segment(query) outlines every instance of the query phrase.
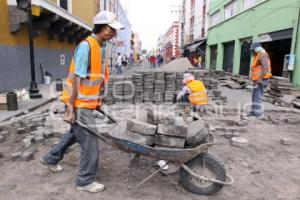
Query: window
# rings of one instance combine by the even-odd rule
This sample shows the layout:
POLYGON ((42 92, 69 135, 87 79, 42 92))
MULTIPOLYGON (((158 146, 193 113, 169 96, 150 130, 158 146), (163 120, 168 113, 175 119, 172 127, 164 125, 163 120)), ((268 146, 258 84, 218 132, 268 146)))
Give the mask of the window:
POLYGON ((249 8, 254 6, 256 1, 257 0, 243 0, 243 6, 244 10, 245 10, 249 8))
POLYGON ((225 20, 231 17, 237 13, 237 1, 235 0, 233 1, 226 6, 225 7, 225 20))
POLYGON ((72 12, 72 0, 59 0, 58 3, 59 6, 64 9, 70 12, 71 14, 72 12))
POLYGON ((211 26, 213 26, 219 23, 220 21, 220 11, 215 12, 217 13, 212 14, 210 18, 210 22, 211 26))

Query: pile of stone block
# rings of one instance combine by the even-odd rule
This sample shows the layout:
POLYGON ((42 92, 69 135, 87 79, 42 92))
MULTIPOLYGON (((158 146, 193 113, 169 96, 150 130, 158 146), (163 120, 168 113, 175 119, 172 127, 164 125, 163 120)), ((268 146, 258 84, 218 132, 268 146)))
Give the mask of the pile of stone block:
POLYGON ((143 76, 144 83, 143 88, 144 89, 143 96, 143 101, 146 103, 153 102, 154 98, 154 85, 155 77, 153 72, 149 71, 144 71, 142 72, 143 76))
POLYGON ((166 86, 165 93, 165 102, 173 102, 174 100, 174 99, 176 92, 176 73, 174 72, 166 72, 165 75, 166 86))
POLYGON ((165 79, 165 73, 160 71, 156 72, 154 72, 155 76, 154 89, 154 103, 159 104, 164 102, 165 88, 166 88, 165 79))
POLYGON ((270 81, 269 99, 270 97, 273 101, 273 103, 280 103, 278 104, 285 103, 281 101, 281 98, 286 95, 291 95, 292 93, 292 85, 289 80, 288 78, 274 76, 270 81))
POLYGON ((182 80, 183 82, 183 77, 184 73, 182 72, 177 72, 176 75, 176 91, 180 91, 184 85, 183 86, 182 80))
POLYGON ((129 77, 124 77, 123 86, 124 84, 124 97, 123 99, 124 103, 133 103, 134 101, 135 90, 135 86, 133 84, 133 80, 132 76, 127 76, 129 77))
POLYGON ((104 96, 103 100, 104 98, 104 103, 108 105, 110 105, 114 104, 113 92, 114 82, 114 78, 110 78, 110 79, 105 89, 107 91, 103 91, 104 96))
POLYGON ((144 92, 143 83, 143 75, 141 74, 135 74, 132 76, 133 80, 133 84, 135 88, 133 89, 135 89, 134 100, 135 103, 142 103, 143 101, 143 90, 144 92))
POLYGON ((117 77, 114 79, 113 88, 113 102, 116 103, 123 103, 124 97, 124 78, 122 77, 117 77))

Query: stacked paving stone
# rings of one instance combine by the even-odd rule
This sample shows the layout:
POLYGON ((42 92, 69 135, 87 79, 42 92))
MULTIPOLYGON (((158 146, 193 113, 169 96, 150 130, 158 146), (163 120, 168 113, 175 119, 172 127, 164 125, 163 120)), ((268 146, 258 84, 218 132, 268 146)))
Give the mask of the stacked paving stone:
POLYGON ((113 94, 113 99, 114 103, 123 103, 124 97, 124 77, 116 77, 114 81, 113 94))
POLYGON ((127 121, 127 130, 126 134, 129 140, 141 144, 152 146, 154 142, 154 137, 158 126, 147 123, 132 119, 127 121))
POLYGON ((154 72, 155 77, 154 88, 154 103, 159 104, 164 102, 165 90, 166 85, 165 84, 165 72, 157 71, 159 72, 154 72))
POLYGON ((280 101, 278 100, 285 95, 291 95, 292 89, 292 85, 289 80, 288 78, 273 76, 270 82, 270 89, 269 93, 271 98, 272 98, 276 101, 280 101))
POLYGON ((135 74, 131 77, 133 78, 133 82, 135 89, 134 87, 135 91, 134 98, 134 103, 142 103, 143 101, 143 90, 144 92, 143 83, 143 75, 141 74, 135 74))
POLYGON ((183 86, 182 81, 183 81, 183 77, 184 73, 182 72, 177 72, 176 75, 176 91, 180 91, 181 90, 183 86))
POLYGON ((155 77, 153 72, 149 71, 144 71, 142 72, 143 76, 143 79, 144 83, 143 88, 144 89, 143 94, 143 100, 145 103, 152 102, 153 102, 154 98, 154 85, 155 77))
POLYGON ((176 91, 176 73, 174 72, 166 72, 165 75, 166 86, 165 95, 165 102, 173 102, 175 97, 176 91))
POLYGON ((107 85, 107 89, 106 87, 107 91, 105 92, 107 92, 104 97, 104 100, 105 104, 110 105, 112 105, 114 103, 113 98, 113 94, 114 82, 114 78, 110 78, 110 79, 107 85))
POLYGON ((133 83, 133 79, 132 76, 127 76, 129 77, 124 77, 123 86, 124 91, 123 94, 124 92, 124 97, 123 99, 124 103, 132 103, 134 102, 135 88, 133 83))
POLYGON ((155 135, 154 142, 157 148, 158 147, 163 147, 180 148, 184 148, 186 135, 187 135, 187 127, 183 124, 176 123, 175 116, 175 114, 171 112, 162 112, 155 110, 148 110, 147 117, 148 123, 152 124, 157 125, 157 131, 155 135))

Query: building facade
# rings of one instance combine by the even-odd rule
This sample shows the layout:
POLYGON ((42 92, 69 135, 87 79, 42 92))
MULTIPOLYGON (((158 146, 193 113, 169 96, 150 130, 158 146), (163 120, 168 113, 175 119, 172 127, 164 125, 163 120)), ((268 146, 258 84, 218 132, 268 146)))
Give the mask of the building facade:
POLYGON ((208 26, 208 15, 207 15, 209 8, 209 4, 210 0, 182 0, 182 9, 180 18, 181 24, 181 31, 182 40, 181 49, 184 56, 189 57, 191 61, 195 57, 201 56, 205 58, 206 42, 208 26))
POLYGON ((141 42, 139 33, 134 33, 132 34, 133 50, 133 57, 135 62, 138 62, 140 59, 140 57, 142 53, 142 42, 141 42))
MULTIPOLYGON (((35 58, 36 80, 40 84, 43 76, 42 74, 42 67, 51 74, 54 79, 66 77, 69 65, 75 45, 78 42, 90 34, 92 30, 92 17, 97 13, 99 4, 98 1, 89 1, 85 2, 78 0, 31 0, 34 10, 33 17, 35 58), (90 13, 85 11, 90 9, 90 13)), ((0 40, 0 66, 1 70, 0 77, 0 92, 3 92, 18 88, 28 87, 31 81, 27 23, 27 14, 23 11, 16 8, 16 0, 1 0, 0 5, 2 12, 0 22, 1 31, 0 40)))
POLYGON ((210 18, 209 25, 207 44, 206 64, 207 68, 213 69, 224 70, 233 74, 250 75, 250 69, 252 58, 249 48, 252 42, 261 42, 263 46, 268 52, 270 56, 272 65, 272 71, 273 75, 278 76, 288 75, 295 86, 300 86, 300 33, 299 29, 300 5, 300 0, 294 0, 285 1, 277 0, 215 0, 211 2, 209 14, 210 18))
POLYGON ((169 61, 173 58, 176 58, 180 56, 179 35, 180 35, 179 31, 180 27, 180 23, 178 22, 173 22, 173 23, 168 30, 164 36, 163 43, 163 48, 162 55, 164 58, 164 60, 169 61))
POLYGON ((132 31, 131 25, 128 19, 126 11, 123 8, 119 1, 118 0, 117 7, 117 15, 118 21, 119 21, 123 24, 124 28, 124 30, 123 30, 118 33, 117 42, 117 52, 121 53, 123 55, 127 55, 125 56, 130 57, 131 54, 133 54, 133 52, 130 45, 131 45, 130 43, 132 31))

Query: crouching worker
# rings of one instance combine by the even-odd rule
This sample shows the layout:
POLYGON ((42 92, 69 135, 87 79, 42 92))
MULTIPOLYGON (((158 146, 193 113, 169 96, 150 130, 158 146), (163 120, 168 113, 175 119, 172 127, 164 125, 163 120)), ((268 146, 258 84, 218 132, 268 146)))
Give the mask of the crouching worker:
POLYGON ((100 91, 104 84, 108 82, 108 65, 105 66, 101 47, 104 42, 111 39, 116 36, 118 30, 124 27, 117 21, 114 14, 107 11, 102 11, 94 17, 94 25, 93 34, 84 39, 76 48, 69 70, 69 74, 66 83, 66 87, 61 98, 66 105, 66 111, 63 120, 71 124, 71 128, 61 139, 59 143, 55 146, 40 160, 42 164, 46 165, 53 173, 60 173, 63 169, 59 164, 68 148, 77 142, 81 150, 79 170, 76 181, 76 189, 80 191, 85 191, 93 193, 104 191, 105 186, 95 181, 98 165, 98 158, 99 154, 98 139, 86 130, 78 125, 75 121, 76 119, 94 130, 95 126, 95 120, 93 116, 93 111, 101 106, 100 91))
POLYGON ((182 89, 177 96, 177 100, 178 102, 181 98, 184 103, 190 104, 185 107, 184 111, 187 115, 190 111, 190 105, 192 105, 195 112, 196 110, 206 112, 206 106, 208 103, 208 97, 206 89, 202 81, 196 80, 195 81, 195 77, 191 74, 187 73, 183 75, 183 79, 182 83, 185 85, 182 89))

